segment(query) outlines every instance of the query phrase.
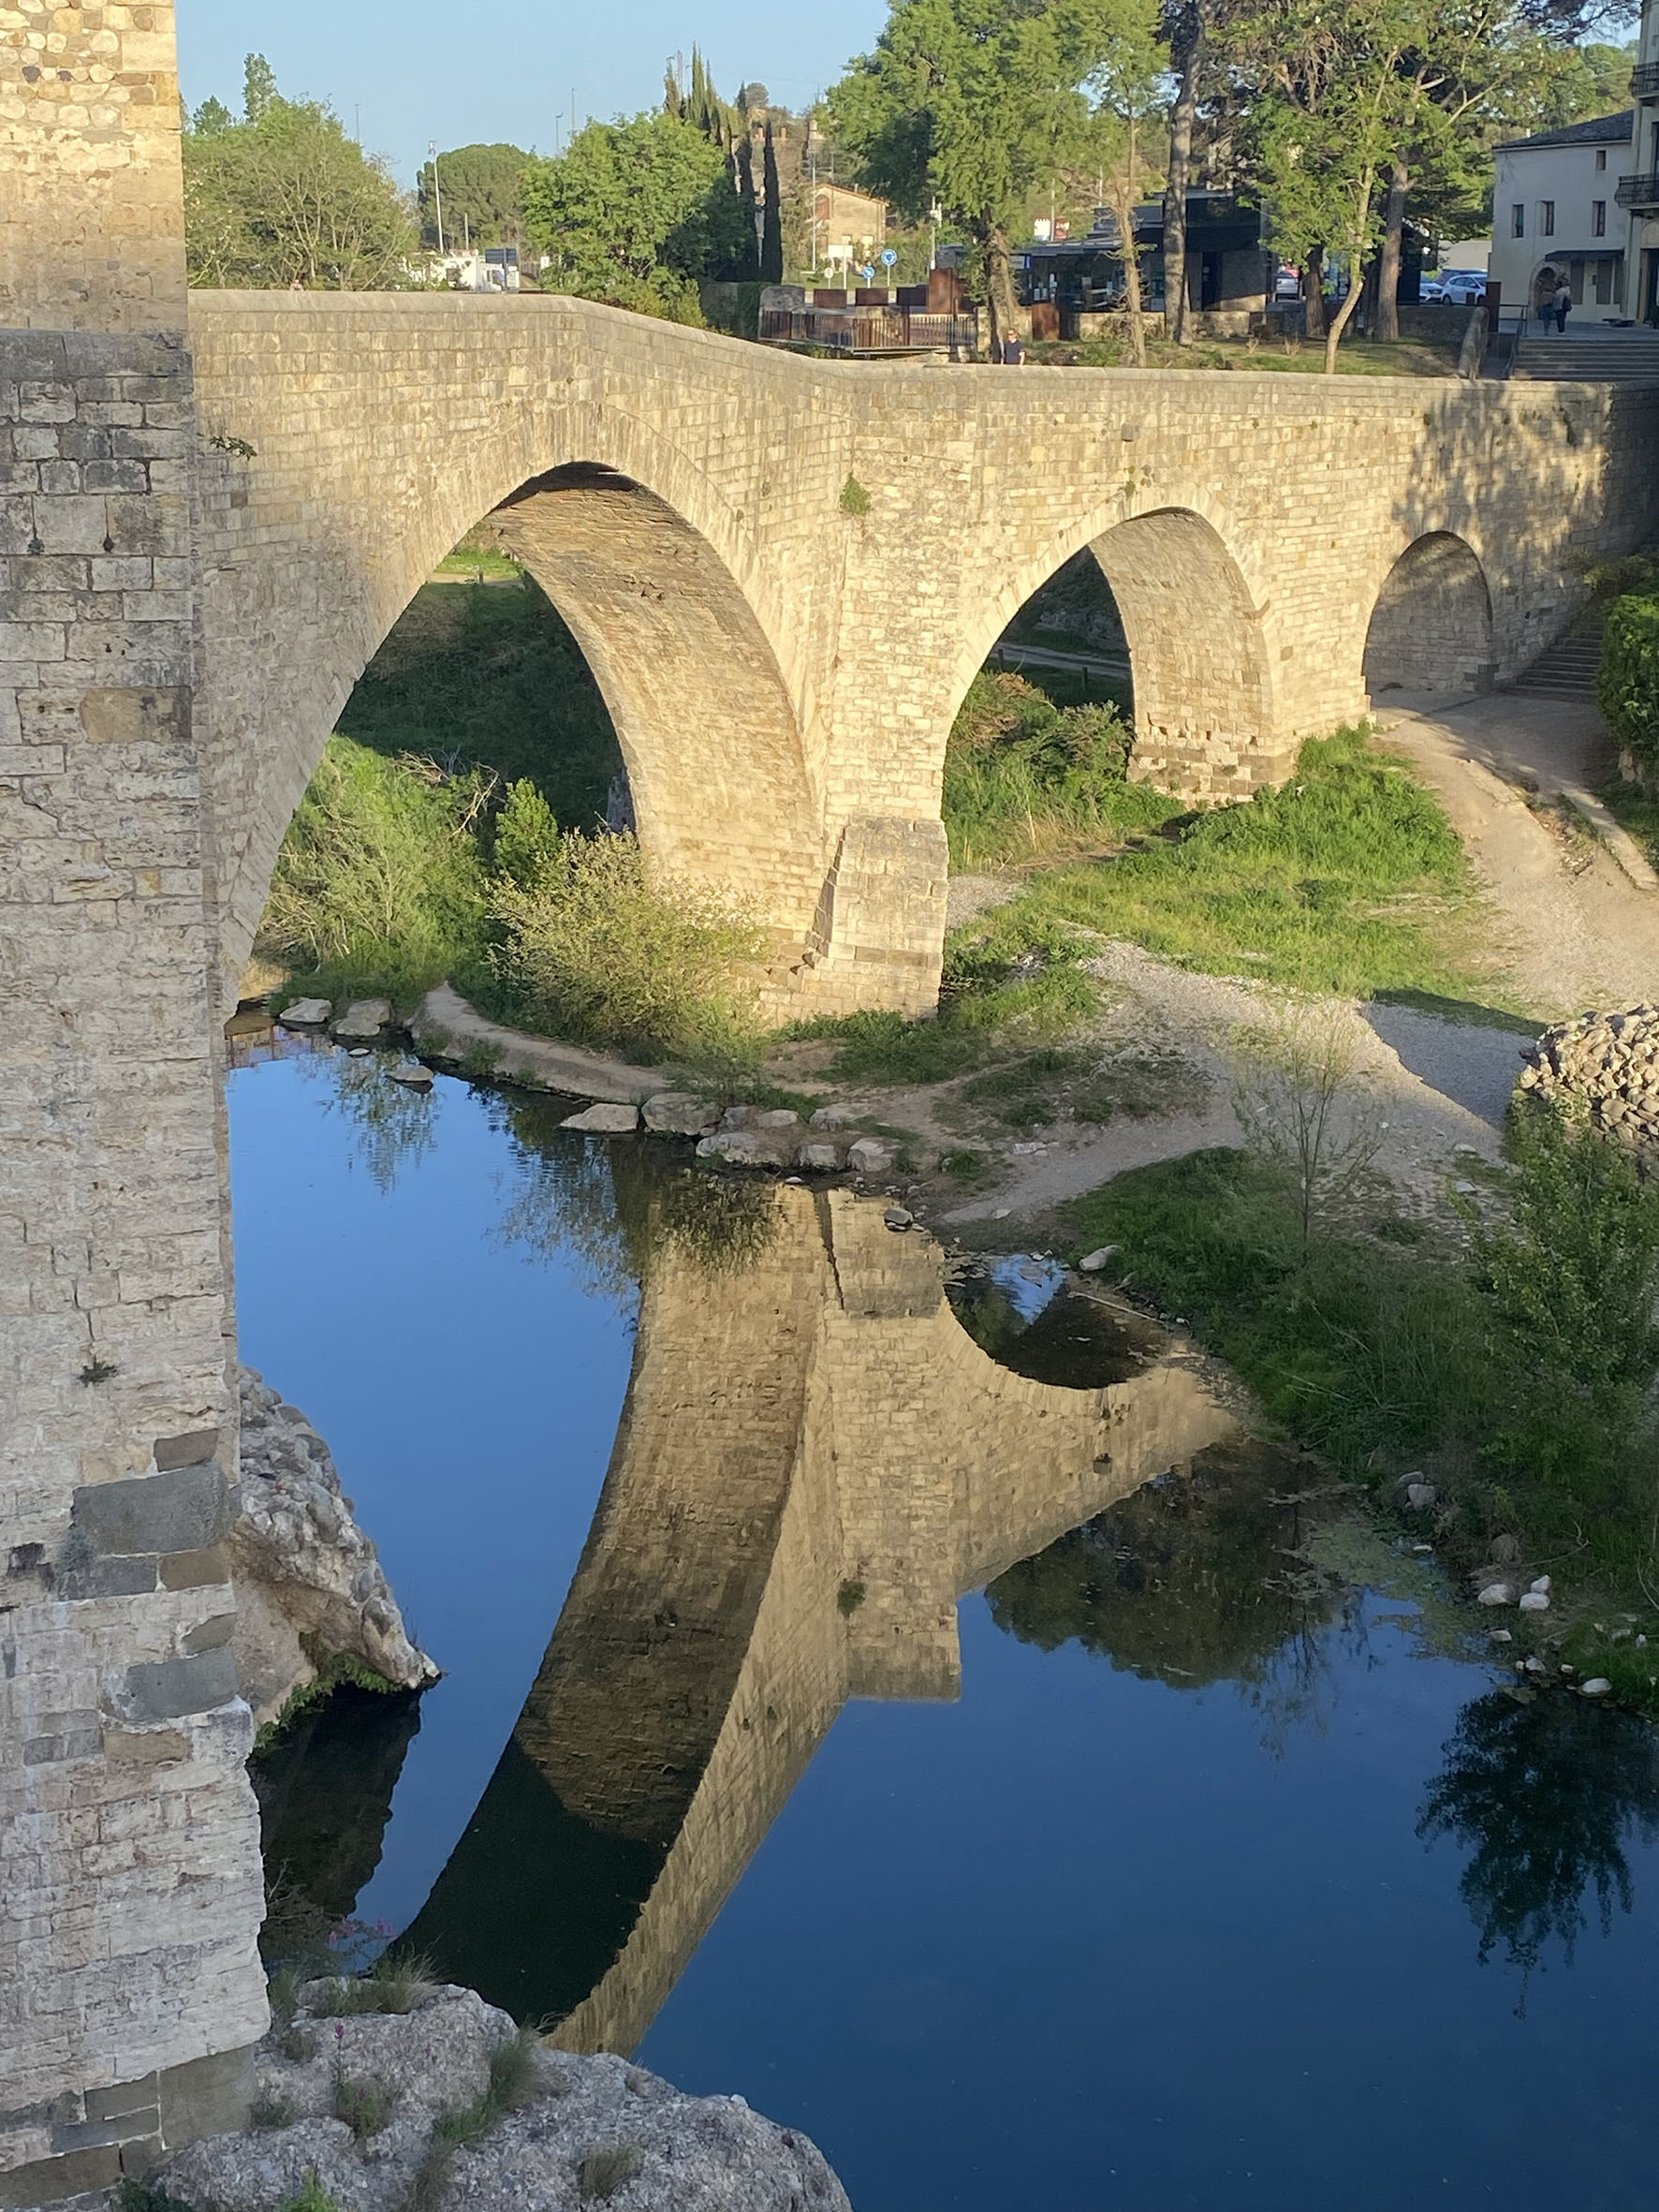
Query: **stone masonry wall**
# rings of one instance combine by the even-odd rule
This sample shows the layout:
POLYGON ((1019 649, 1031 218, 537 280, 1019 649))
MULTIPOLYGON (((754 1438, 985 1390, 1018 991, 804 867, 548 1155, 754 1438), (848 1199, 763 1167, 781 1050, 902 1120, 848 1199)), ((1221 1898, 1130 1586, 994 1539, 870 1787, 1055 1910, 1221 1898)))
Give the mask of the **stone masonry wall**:
POLYGON ((256 1810, 243 1768, 252 1731, 227 1646, 233 1603, 224 1538, 236 1431, 226 1370, 228 1309, 220 1247, 221 1149, 211 1006, 204 813, 193 730, 189 362, 175 340, 41 332, 0 334, 0 2205, 24 2204, 144 2168, 161 2146, 235 2104, 239 2048, 260 2034, 265 2000, 254 1943, 262 1908, 256 1810))
POLYGON ((8 0, 0 9, 0 327, 113 332, 183 330, 184 318, 185 267, 172 0, 8 0))

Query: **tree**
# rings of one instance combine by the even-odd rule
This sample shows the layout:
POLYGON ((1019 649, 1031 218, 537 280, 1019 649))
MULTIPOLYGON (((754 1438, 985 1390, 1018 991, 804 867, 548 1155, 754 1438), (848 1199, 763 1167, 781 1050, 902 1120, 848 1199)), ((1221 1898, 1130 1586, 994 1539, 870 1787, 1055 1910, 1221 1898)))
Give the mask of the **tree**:
POLYGON ((763 184, 763 228, 760 250, 760 274, 763 282, 773 285, 781 284, 784 276, 781 193, 772 123, 769 115, 764 123, 763 184))
POLYGON ((406 206, 382 160, 366 155, 324 104, 283 98, 264 57, 250 55, 246 64, 243 120, 236 123, 217 100, 202 104, 184 138, 187 256, 191 281, 200 287, 379 288, 400 284, 417 236, 406 206))
MULTIPOLYGON (((1090 82, 1096 98, 1090 136, 1095 169, 1123 243, 1126 307, 1133 363, 1144 367, 1146 361, 1139 257, 1135 239, 1136 211, 1149 178, 1146 151, 1152 117, 1160 111, 1165 58, 1156 41, 1156 20, 1150 4, 1138 15, 1128 7, 1090 82)), ((1184 226, 1177 288, 1184 297, 1184 226)), ((1166 301, 1170 287, 1166 258, 1166 301)))
POLYGON ((1169 150, 1164 202, 1164 255, 1167 334, 1178 344, 1190 344, 1186 274, 1186 203, 1201 70, 1205 54, 1207 23, 1204 0, 1165 0, 1162 26, 1176 87, 1170 108, 1169 150))
POLYGON ((836 135, 859 164, 864 181, 915 223, 924 221, 934 199, 976 245, 985 283, 993 351, 1018 325, 1009 239, 1034 190, 1064 166, 1087 130, 1089 110, 1082 87, 1105 59, 1113 33, 1132 11, 1126 0, 891 0, 889 18, 873 53, 859 57, 829 96, 836 135))
POLYGON ((441 198, 446 244, 466 236, 473 245, 524 245, 522 179, 532 156, 511 144, 476 144, 439 154, 436 164, 436 196, 432 163, 423 164, 418 182, 417 194, 423 243, 434 248, 438 245, 436 198, 441 198))
POLYGON ((696 279, 742 264, 746 227, 752 251, 753 219, 733 189, 726 155, 689 122, 655 111, 613 124, 591 123, 558 158, 531 164, 524 180, 524 222, 531 243, 553 258, 539 279, 543 287, 677 320, 699 321, 696 279))

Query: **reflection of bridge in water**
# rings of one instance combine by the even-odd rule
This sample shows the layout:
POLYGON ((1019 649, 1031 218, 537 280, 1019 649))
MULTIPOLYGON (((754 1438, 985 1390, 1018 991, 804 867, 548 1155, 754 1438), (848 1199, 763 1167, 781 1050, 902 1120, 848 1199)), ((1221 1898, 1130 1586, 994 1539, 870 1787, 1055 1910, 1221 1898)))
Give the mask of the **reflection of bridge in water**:
POLYGON ((1226 1433, 1234 1423, 1193 1361, 1174 1355, 1105 1388, 1058 1389, 997 1366, 968 1336, 946 1305, 936 1246, 887 1230, 878 1206, 786 1186, 775 1193, 774 1236, 750 1266, 724 1270, 682 1246, 660 1250, 644 1295, 630 1390, 606 1484, 579 1569, 535 1685, 478 1809, 406 1940, 509 2010, 564 2014, 557 2040, 570 2048, 630 2050, 639 2042, 848 1697, 950 1699, 960 1690, 956 1600, 1226 1433))

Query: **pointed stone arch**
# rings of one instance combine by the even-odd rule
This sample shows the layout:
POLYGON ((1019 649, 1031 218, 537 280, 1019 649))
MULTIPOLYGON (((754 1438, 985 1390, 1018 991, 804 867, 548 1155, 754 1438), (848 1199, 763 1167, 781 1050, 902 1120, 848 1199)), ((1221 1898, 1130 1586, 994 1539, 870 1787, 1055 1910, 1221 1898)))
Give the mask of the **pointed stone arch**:
POLYGON ((1390 691, 1467 694, 1490 689, 1495 674, 1491 597, 1482 564, 1466 539, 1451 531, 1434 530, 1416 538, 1396 559, 1384 580, 1371 615, 1364 647, 1363 682, 1373 698, 1390 691))

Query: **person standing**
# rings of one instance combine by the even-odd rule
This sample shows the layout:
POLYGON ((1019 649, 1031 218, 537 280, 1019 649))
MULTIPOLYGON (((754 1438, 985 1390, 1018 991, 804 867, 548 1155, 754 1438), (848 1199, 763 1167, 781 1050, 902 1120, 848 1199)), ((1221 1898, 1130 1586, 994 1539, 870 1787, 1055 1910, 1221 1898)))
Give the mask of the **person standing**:
POLYGON ((1018 333, 1012 333, 1005 339, 1003 349, 1003 365, 1019 366, 1024 363, 1024 346, 1018 333))
POLYGON ((1552 307, 1558 334, 1564 334, 1572 302, 1571 288, 1564 278, 1553 295, 1552 307))

